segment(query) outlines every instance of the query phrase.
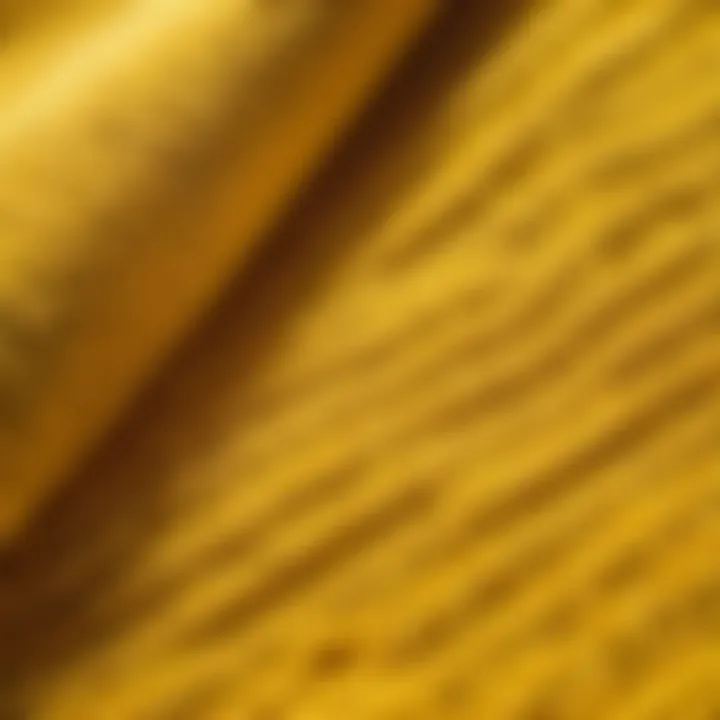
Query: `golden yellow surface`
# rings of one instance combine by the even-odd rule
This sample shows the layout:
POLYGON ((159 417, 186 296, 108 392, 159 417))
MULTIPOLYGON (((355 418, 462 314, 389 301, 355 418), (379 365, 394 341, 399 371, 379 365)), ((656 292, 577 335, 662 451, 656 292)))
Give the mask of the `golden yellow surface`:
POLYGON ((4 212, 0 267, 0 307, 7 319, 0 337, 0 451, 3 461, 0 537, 9 535, 118 414, 180 335, 194 324, 313 167, 395 57, 437 5, 434 0, 367 0, 339 5, 329 0, 298 0, 270 3, 254 0, 178 0, 172 3, 111 3, 102 19, 68 24, 69 7, 89 12, 82 3, 70 3, 57 21, 9 45, 4 73, 24 79, 7 87, 0 125, 0 198, 4 212))
MULTIPOLYGON (((720 707, 720 7, 704 0, 544 0, 446 3, 399 66, 390 72, 390 57, 430 14, 430 3, 208 2, 206 20, 224 27, 223 7, 290 9, 359 14, 322 35, 336 50, 311 67, 330 72, 268 85, 291 111, 266 110, 263 134, 217 134, 221 143, 242 136, 231 157, 255 159, 238 185, 223 155, 183 181, 185 202, 164 201, 158 176, 119 182, 94 161, 87 182, 117 200, 119 217, 142 228, 140 240, 122 224, 112 248, 125 256, 118 286, 97 282, 98 309, 82 295, 83 333, 63 335, 68 360, 46 390, 18 396, 0 437, 0 498, 7 497, 5 544, 0 551, 0 720, 441 720, 715 720, 720 707), (345 118, 364 96, 364 113, 332 148, 328 143, 332 103, 345 118), (149 238, 175 238, 176 271, 167 271, 149 238), (127 195, 138 188, 160 197, 149 222, 127 195), (185 290, 219 285, 234 271, 231 290, 209 311, 212 293, 185 290), (211 280, 207 239, 225 242, 211 280), (252 237, 258 250, 237 271, 235 260, 252 237), (371 102, 361 88, 384 73, 384 85, 371 102), (323 156, 323 170, 309 183, 310 156, 323 156), (312 97, 305 115, 288 98, 312 97), (132 356, 132 373, 116 369, 132 356), (295 187, 290 211, 279 211, 295 187)), ((80 221, 86 211, 63 195, 50 204, 38 180, 15 181, 0 167, 7 210, 28 211, 49 232, 20 245, 22 224, 2 223, 0 291, 16 286, 25 257, 77 258, 109 236, 100 225, 86 236, 58 234, 49 207, 80 221)), ((62 142, 41 133, 37 142, 0 142, 0 159, 55 163, 59 184, 84 165, 82 134, 62 142)), ((38 287, 22 285, 0 305, 0 343, 18 308, 57 307, 64 294, 40 295, 38 287)), ((111 131, 107 151, 142 165, 153 152, 111 131)), ((252 117, 249 103, 216 105, 229 125, 252 117)), ((40 93, 38 123, 62 104, 40 93)), ((1 80, 9 104, 28 84, 1 80)), ((162 15, 172 3, 126 3, 162 15)), ((8 340, 7 367, 27 371, 8 340)), ((18 73, 34 54, 1 61, 18 73)), ((22 388, 8 369, 0 388, 22 388)), ((196 126, 182 126, 180 138, 198 139, 196 126)), ((25 119, 11 128, 21 136, 35 125, 25 119)), ((237 37, 258 37, 244 19, 237 37)), ((173 6, 200 13, 190 0, 173 6)), ((185 42, 200 37, 189 24, 185 42)), ((115 253, 105 263, 117 274, 115 253)))

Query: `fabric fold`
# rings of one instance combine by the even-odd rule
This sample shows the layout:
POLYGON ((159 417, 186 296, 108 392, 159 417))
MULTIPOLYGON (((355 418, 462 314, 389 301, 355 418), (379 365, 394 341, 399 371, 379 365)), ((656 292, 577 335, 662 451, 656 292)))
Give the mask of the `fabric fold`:
POLYGON ((439 4, 434 0, 367 0, 352 3, 306 0, 267 3, 254 0, 183 1, 179 2, 126 4, 97 15, 92 22, 57 23, 33 42, 32 35, 8 46, 0 65, 0 98, 4 105, 0 125, 0 536, 6 541, 132 399, 175 343, 191 328, 329 150, 335 139, 439 4))

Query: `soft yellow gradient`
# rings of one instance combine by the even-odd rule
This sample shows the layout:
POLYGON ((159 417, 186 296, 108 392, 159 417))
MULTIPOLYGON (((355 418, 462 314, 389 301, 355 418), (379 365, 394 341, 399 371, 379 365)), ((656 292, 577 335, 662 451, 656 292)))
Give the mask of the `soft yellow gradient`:
MULTIPOLYGON (((119 198, 118 234, 105 234, 115 221, 90 225, 74 246, 60 234, 50 264, 83 257, 104 238, 116 237, 101 277, 79 295, 80 332, 64 335, 63 363, 18 418, 6 447, 16 470, 0 488, 8 499, 6 543, 0 555, 0 717, 58 720, 708 720, 720 712, 720 13, 705 0, 544 0, 442 3, 381 2, 186 3, 131 3, 87 22, 89 43, 104 22, 110 34, 134 13, 147 19, 148 39, 167 12, 161 64, 116 43, 144 94, 107 100, 111 107, 152 109, 138 119, 142 140, 100 123, 117 175, 87 157, 84 131, 60 143, 62 124, 44 139, 0 148, 7 158, 64 158, 60 179, 88 166, 88 198, 119 198), (256 83, 219 73, 235 50, 273 72, 256 83), (166 103, 153 89, 170 80, 170 59, 203 75, 166 103), (185 140, 195 154, 166 176, 156 148, 185 140), (225 28, 232 40, 204 65, 201 39, 225 28), (59 466, 76 470, 55 484, 59 466), (221 284, 229 290, 211 306, 221 284)), ((7 180, 15 205, 52 213, 42 227, 92 215, 91 208, 7 180)), ((20 285, 6 308, 56 311, 64 296, 20 285)), ((9 269, 52 245, 45 233, 30 244, 6 243, 9 269)), ((39 92, 39 120, 66 106, 39 92)), ((24 276, 8 270, 0 288, 24 276)))
POLYGON ((210 3, 184 2, 126 3, 94 24, 84 25, 6 97, 0 124, 0 178, 6 210, 0 259, 0 304, 15 325, 41 348, 29 359, 10 332, 0 338, 0 351, 8 357, 0 371, 0 384, 21 417, 0 421, 1 485, 0 535, 11 535, 49 488, 64 476, 142 385, 183 330, 188 330, 238 268, 238 264, 337 138, 379 79, 436 6, 433 0, 367 1, 339 5, 321 0, 300 0, 268 4, 254 0, 214 0, 210 3))

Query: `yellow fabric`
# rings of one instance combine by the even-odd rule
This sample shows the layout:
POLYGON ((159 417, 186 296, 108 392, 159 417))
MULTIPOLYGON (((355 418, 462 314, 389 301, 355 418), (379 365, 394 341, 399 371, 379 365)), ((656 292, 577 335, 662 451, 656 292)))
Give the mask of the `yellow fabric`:
MULTIPOLYGON (((434 0, 370 0, 342 5, 325 0, 265 3, 254 0, 216 0, 209 4, 187 0, 171 3, 117 3, 109 15, 62 38, 52 55, 5 98, 0 134, 6 214, 0 269, 0 301, 8 317, 0 348, 6 356, 0 379, 7 418, 0 428, 5 503, 0 511, 0 535, 11 533, 40 496, 63 475, 120 410, 177 337, 192 324, 297 187, 401 47, 434 8, 434 0)), ((19 39, 16 59, 10 44, 6 72, 21 72, 27 62, 19 39)))
POLYGON ((720 711, 720 9, 704 0, 529 0, 525 2, 282 2, 76 3, 66 0, 55 19, 9 18, 8 51, 1 61, 0 180, 4 197, 0 254, 0 388, 6 409, 0 427, 3 544, 0 553, 0 717, 56 720, 235 719, 708 720, 720 711), (236 54, 261 59, 262 74, 225 72, 236 54), (140 129, 137 136, 87 113, 97 105, 140 129), (167 177, 162 149, 177 144, 190 155, 167 177), (76 95, 74 83, 106 68, 113 74, 76 95), (147 32, 148 55, 121 33, 147 32), (70 322, 62 312, 67 297, 78 303, 70 322))

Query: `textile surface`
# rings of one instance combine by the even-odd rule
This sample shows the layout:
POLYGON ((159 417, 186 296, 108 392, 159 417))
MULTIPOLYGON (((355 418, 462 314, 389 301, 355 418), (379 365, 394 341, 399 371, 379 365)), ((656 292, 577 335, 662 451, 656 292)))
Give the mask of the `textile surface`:
POLYGON ((532 0, 502 3, 248 1, 51 3, 32 0, 24 11, 0 11, 6 49, 0 57, 0 527, 0 720, 61 720, 424 720, 714 720, 720 710, 720 6, 706 0, 532 0))

